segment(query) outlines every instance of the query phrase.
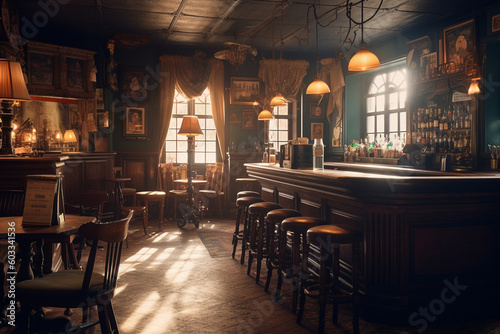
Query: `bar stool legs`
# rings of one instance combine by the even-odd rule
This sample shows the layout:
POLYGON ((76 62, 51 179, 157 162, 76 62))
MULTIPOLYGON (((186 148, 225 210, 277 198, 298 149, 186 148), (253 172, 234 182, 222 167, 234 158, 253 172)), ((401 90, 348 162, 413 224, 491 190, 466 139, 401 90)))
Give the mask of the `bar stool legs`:
POLYGON ((242 241, 242 253, 240 261, 241 264, 244 264, 245 250, 245 234, 248 218, 248 209, 249 205, 263 201, 260 197, 256 196, 244 196, 242 197, 238 196, 236 203, 237 209, 236 221, 235 226, 235 230, 233 234, 232 243, 233 246, 232 257, 234 259, 238 243, 238 239, 242 241), (243 231, 240 231, 240 225, 243 219, 243 231))

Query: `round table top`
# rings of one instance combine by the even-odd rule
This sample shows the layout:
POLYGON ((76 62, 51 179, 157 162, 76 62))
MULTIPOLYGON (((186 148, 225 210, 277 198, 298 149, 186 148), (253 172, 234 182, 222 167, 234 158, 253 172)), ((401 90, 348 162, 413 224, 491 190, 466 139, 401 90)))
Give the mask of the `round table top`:
MULTIPOLYGON (((192 182, 193 185, 202 185, 207 184, 207 180, 193 179, 192 182)), ((173 182, 176 183, 186 184, 188 183, 188 179, 177 179, 173 182)))
POLYGON ((104 180, 108 181, 115 182, 120 182, 131 181, 131 178, 129 177, 120 177, 118 178, 107 178, 104 180))

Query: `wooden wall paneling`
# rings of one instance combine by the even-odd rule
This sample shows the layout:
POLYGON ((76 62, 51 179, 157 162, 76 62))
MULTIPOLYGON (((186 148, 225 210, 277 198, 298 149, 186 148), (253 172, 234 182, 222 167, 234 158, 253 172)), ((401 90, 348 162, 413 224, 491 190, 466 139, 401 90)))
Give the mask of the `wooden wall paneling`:
POLYGON ((286 193, 283 191, 279 191, 278 194, 278 202, 276 202, 284 208, 289 209, 295 209, 295 205, 294 196, 293 194, 286 193))
POLYGON ((65 202, 67 204, 79 205, 80 201, 80 193, 84 191, 85 187, 85 175, 84 160, 78 161, 67 161, 62 169, 63 175, 64 175, 63 182, 63 186, 65 202))
POLYGON ((107 165, 107 160, 91 160, 89 161, 85 161, 85 184, 84 191, 95 190, 105 190, 105 179, 110 177, 109 173, 109 169, 107 165))
POLYGON ((261 196, 264 201, 273 202, 275 198, 274 193, 274 188, 266 187, 262 187, 261 190, 261 196))
POLYGON ((159 160, 158 155, 154 152, 121 152, 117 154, 115 165, 123 168, 123 176, 132 178, 131 182, 126 182, 126 186, 134 188, 139 191, 148 190, 156 190, 158 186, 158 166, 159 160))

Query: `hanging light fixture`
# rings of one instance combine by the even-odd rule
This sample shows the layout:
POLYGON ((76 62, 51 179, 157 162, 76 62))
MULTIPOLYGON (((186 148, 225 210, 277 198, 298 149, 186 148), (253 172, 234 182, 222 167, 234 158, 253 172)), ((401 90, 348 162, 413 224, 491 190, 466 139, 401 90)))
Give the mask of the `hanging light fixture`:
POLYGON ((274 119, 273 115, 269 110, 265 109, 259 113, 258 118, 259 121, 266 121, 274 119))
MULTIPOLYGON (((363 4, 365 0, 361 0, 361 40, 360 49, 351 59, 348 65, 348 71, 366 71, 374 69, 380 67, 380 62, 377 56, 368 50, 367 51, 366 45, 363 38, 363 29, 364 21, 363 14, 364 8, 363 4)), ((349 14, 350 21, 354 21, 352 19, 349 14)))
POLYGON ((306 94, 310 95, 314 95, 330 93, 330 89, 328 85, 323 81, 319 78, 319 62, 318 41, 318 23, 316 19, 316 77, 314 81, 308 86, 306 90, 306 94))
POLYGON ((272 107, 277 106, 282 106, 287 104, 287 100, 279 93, 277 95, 273 97, 270 103, 271 108, 272 107))
POLYGON ((469 87, 468 91, 468 95, 470 95, 479 94, 481 91, 479 87, 479 82, 480 78, 473 78, 469 87))

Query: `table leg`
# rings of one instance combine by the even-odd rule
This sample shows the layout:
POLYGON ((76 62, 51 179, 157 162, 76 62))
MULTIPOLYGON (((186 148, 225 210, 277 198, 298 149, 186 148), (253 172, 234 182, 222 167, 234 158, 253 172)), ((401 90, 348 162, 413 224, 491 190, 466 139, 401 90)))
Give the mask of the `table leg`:
POLYGON ((16 281, 19 282, 26 280, 33 279, 34 277, 32 268, 33 260, 33 255, 34 253, 32 247, 32 242, 24 240, 19 243, 20 268, 19 266, 18 272, 16 277, 16 281))

